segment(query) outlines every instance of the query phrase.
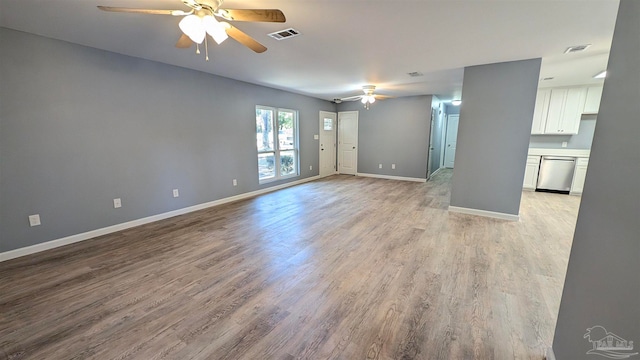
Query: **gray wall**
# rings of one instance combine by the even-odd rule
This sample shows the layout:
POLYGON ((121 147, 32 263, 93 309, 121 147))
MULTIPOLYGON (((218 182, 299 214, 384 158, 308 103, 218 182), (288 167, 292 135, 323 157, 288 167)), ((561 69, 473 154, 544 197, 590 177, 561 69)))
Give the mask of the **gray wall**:
POLYGON ((565 136, 559 135, 531 135, 529 146, 531 148, 542 148, 553 149, 562 148, 562 142, 568 142, 566 149, 590 149, 596 124, 597 115, 593 114, 584 114, 581 119, 578 134, 565 136))
POLYGON ((433 142, 430 147, 434 150, 430 150, 429 174, 432 174, 439 169, 442 162, 442 156, 443 156, 441 147, 442 143, 442 133, 444 130, 444 126, 446 114, 446 105, 435 96, 432 96, 432 109, 435 110, 432 130, 434 134, 430 135, 433 142))
POLYGON ((207 74, 0 28, 0 48, 12 51, 0 51, 0 230, 0 252, 6 251, 260 189, 258 182, 255 134, 255 104, 299 109, 301 176, 295 180, 317 175, 318 163, 318 143, 312 136, 318 133, 318 114, 320 110, 335 111, 335 105, 329 102, 236 81, 207 74), (27 216, 36 213, 41 214, 42 226, 29 227, 27 216), (123 208, 114 209, 112 199, 122 197, 123 208), (172 198, 172 188, 180 189, 180 198, 172 198), (238 187, 231 186, 233 178, 238 179, 238 187))
POLYGON ((553 344, 557 360, 567 360, 603 357, 584 355, 592 346, 583 336, 589 328, 599 325, 627 340, 634 342, 634 352, 638 352, 640 340, 640 191, 638 186, 640 177, 640 70, 640 2, 636 0, 621 0, 609 60, 608 71, 592 147, 587 175, 576 227, 553 344))
POLYGON ((418 178, 426 179, 427 170, 427 154, 429 138, 431 106, 431 96, 414 96, 378 101, 371 105, 370 110, 366 110, 360 102, 345 102, 338 105, 338 111, 359 111, 358 126, 358 172, 363 173, 418 178), (396 170, 391 169, 392 163, 396 163, 396 170), (378 168, 379 163, 383 163, 383 169, 378 168))
POLYGON ((469 67, 465 68, 455 162, 455 170, 453 175, 451 201, 452 206, 516 215, 519 213, 520 201, 538 81, 541 59, 526 60, 469 67))

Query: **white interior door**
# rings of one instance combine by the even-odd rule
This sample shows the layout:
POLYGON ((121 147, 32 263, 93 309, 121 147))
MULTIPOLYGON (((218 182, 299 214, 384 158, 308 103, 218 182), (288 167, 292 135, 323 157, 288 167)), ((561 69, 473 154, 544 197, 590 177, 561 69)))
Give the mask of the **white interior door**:
POLYGON ((336 173, 336 137, 337 115, 336 113, 330 112, 320 111, 319 116, 319 144, 320 148, 319 155, 319 176, 327 176, 336 173))
POLYGON ((338 173, 355 175, 357 171, 357 159, 358 127, 358 111, 338 112, 338 173))
POLYGON ((447 120, 447 124, 445 152, 445 167, 449 168, 453 168, 454 166, 457 136, 459 119, 459 115, 455 114, 456 115, 449 115, 447 120))

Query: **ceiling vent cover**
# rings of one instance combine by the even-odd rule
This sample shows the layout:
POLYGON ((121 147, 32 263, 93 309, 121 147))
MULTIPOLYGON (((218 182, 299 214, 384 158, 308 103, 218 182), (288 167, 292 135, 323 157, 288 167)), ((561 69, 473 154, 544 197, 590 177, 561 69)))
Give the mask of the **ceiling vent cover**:
POLYGON ((268 36, 269 36, 277 40, 282 40, 292 38, 297 36, 301 33, 292 28, 291 28, 279 31, 268 34, 268 36))
POLYGON ((571 53, 580 52, 585 50, 591 46, 591 44, 587 44, 583 45, 571 46, 566 49, 564 53, 567 54, 567 53, 571 53))

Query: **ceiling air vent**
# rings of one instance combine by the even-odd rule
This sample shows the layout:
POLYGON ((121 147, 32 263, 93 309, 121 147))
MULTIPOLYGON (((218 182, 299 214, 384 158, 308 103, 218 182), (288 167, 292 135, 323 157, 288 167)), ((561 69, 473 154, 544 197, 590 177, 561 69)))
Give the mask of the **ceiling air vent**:
POLYGON ((406 73, 411 77, 419 77, 424 75, 425 74, 415 71, 417 72, 412 72, 406 73))
POLYGON ((269 36, 277 40, 280 40, 292 38, 297 36, 301 34, 296 30, 292 28, 291 28, 279 31, 268 34, 268 36, 269 36))
POLYGON ((571 46, 566 49, 564 53, 567 54, 567 53, 571 53, 580 52, 585 50, 591 46, 591 44, 585 44, 587 45, 583 45, 571 46))

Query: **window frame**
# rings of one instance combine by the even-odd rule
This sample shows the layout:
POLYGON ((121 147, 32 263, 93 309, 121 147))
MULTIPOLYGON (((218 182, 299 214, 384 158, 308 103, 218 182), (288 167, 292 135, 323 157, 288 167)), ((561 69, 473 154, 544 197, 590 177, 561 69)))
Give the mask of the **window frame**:
POLYGON ((273 149, 269 150, 259 150, 257 140, 258 131, 257 124, 254 130, 256 138, 256 158, 258 158, 258 176, 259 184, 263 184, 285 179, 300 177, 299 135, 299 114, 297 110, 260 105, 256 105, 255 110, 256 117, 258 110, 262 110, 271 111, 273 115, 272 121, 273 133, 271 141, 273 141, 273 149), (281 149, 279 135, 279 114, 283 112, 293 113, 293 149, 281 149), (274 176, 260 179, 260 172, 259 157, 263 154, 273 154, 274 158, 274 176), (287 175, 281 175, 281 152, 291 152, 292 150, 294 154, 294 158, 295 172, 287 175))

